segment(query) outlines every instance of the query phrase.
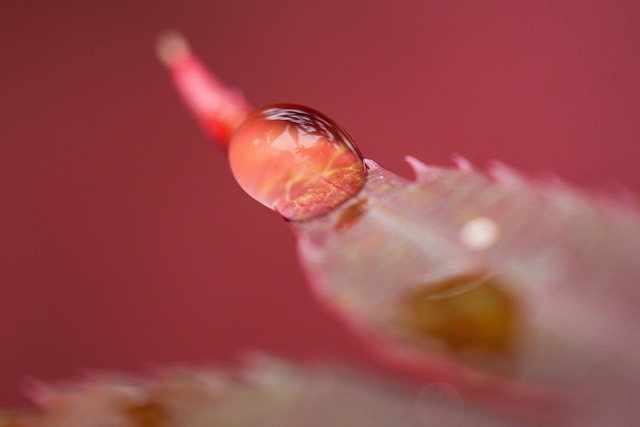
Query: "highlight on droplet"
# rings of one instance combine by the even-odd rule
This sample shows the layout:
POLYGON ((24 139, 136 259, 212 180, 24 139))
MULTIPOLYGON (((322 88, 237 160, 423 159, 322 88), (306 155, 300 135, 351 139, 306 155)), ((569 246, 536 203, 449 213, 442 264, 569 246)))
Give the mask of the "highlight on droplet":
POLYGON ((499 227, 495 221, 487 217, 482 216, 473 219, 465 223, 462 227, 459 234, 460 241, 470 250, 479 251, 487 249, 495 243, 498 237, 499 227))

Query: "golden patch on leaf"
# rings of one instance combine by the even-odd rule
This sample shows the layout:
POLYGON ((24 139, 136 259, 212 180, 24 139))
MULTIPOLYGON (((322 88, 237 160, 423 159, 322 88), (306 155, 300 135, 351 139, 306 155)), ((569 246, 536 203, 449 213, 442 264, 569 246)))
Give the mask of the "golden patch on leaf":
POLYGON ((27 423, 16 419, 8 418, 10 416, 4 416, 6 415, 2 414, 0 416, 0 427, 28 427, 27 423))
POLYGON ((151 400, 144 403, 130 406, 126 408, 126 412, 135 424, 136 427, 160 427, 166 424, 168 417, 167 409, 159 403, 151 400))
POLYGON ((518 319, 513 299, 499 282, 483 275, 466 275, 447 278, 440 283, 430 284, 410 295, 407 301, 406 322, 411 330, 421 336, 441 340, 448 349, 455 350, 478 350, 493 353, 507 353, 512 347, 518 319))
POLYGON ((337 230, 342 230, 346 229, 350 227, 361 218, 364 213, 364 206, 367 202, 367 198, 362 198, 347 206, 341 214, 336 225, 337 230))

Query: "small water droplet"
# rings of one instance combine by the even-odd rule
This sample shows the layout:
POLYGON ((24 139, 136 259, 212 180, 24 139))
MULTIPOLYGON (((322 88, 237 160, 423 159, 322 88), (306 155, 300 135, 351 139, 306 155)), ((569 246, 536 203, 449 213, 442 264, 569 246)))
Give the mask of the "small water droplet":
POLYGON ((326 213, 357 194, 364 184, 366 173, 362 155, 348 134, 336 123, 321 113, 306 107, 287 104, 265 106, 253 112, 232 136, 229 146, 229 159, 234 176, 242 188, 256 200, 291 220, 309 219, 326 213))

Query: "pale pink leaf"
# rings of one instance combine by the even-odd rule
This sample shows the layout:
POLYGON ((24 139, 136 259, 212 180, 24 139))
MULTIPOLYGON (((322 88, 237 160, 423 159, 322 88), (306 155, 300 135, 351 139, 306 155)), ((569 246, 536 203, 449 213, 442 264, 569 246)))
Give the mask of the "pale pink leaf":
POLYGON ((248 367, 238 371, 206 370, 181 370, 169 371, 152 380, 135 378, 99 376, 76 383, 56 386, 40 386, 33 394, 41 409, 34 414, 0 420, 1 427, 212 427, 313 427, 464 426, 512 426, 518 424, 497 418, 491 414, 465 404, 460 396, 448 385, 435 383, 413 388, 379 380, 341 368, 322 365, 295 366, 281 361, 261 357, 252 361, 248 367))
MULTIPOLYGON (((367 160, 369 170, 365 186, 358 196, 326 216, 308 221, 290 223, 298 239, 300 259, 317 296, 377 350, 386 361, 415 376, 447 381, 472 398, 498 410, 534 420, 550 418, 575 425, 610 425, 618 418, 620 425, 640 420, 640 412, 634 396, 640 396, 640 222, 637 212, 625 203, 591 197, 559 181, 537 182, 497 164, 488 175, 469 167, 449 168, 430 167, 410 158, 417 180, 408 181, 367 160), (424 318, 433 323, 430 313, 420 312, 420 307, 440 308, 443 304, 429 301, 416 309, 415 300, 427 298, 444 300, 456 298, 480 286, 489 289, 478 298, 493 293, 508 300, 511 331, 505 342, 466 338, 436 326, 433 333, 415 326, 424 318), (430 295, 428 290, 450 285, 451 295, 430 295)), ((461 324, 460 313, 452 313, 452 319, 435 319, 456 327, 461 324)), ((486 312, 477 319, 480 324, 499 308, 485 307, 486 312)), ((476 329, 491 335, 493 326, 479 325, 476 329)))

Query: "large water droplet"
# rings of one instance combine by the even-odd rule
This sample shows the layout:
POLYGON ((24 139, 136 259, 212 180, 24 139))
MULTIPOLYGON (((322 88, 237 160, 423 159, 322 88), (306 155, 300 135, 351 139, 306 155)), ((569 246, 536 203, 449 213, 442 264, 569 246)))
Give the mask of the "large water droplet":
POLYGON ((321 113, 299 105, 282 104, 263 107, 250 114, 247 119, 233 134, 229 146, 229 159, 234 176, 242 188, 256 200, 291 220, 309 219, 326 213, 357 194, 364 184, 366 172, 362 156, 349 135, 336 123, 321 113))

